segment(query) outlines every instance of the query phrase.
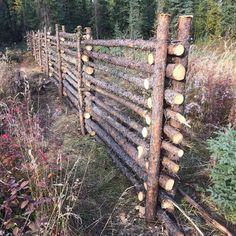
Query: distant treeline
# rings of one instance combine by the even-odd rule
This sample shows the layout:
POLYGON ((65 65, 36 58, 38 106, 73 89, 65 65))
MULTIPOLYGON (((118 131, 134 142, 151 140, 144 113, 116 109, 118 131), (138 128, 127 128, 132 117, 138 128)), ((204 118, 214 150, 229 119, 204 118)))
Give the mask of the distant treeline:
POLYGON ((167 12, 171 14, 173 19, 172 24, 172 28, 177 22, 178 16, 182 14, 190 14, 194 15, 193 30, 193 35, 195 40, 201 39, 218 38, 222 36, 235 37, 236 33, 236 0, 0 0, 0 43, 19 42, 27 30, 34 30, 44 26, 52 26, 56 23, 62 24, 66 26, 67 31, 74 31, 77 25, 86 26, 92 26, 95 38, 114 38, 118 37, 127 38, 149 38, 153 36, 155 27, 156 12, 167 12))

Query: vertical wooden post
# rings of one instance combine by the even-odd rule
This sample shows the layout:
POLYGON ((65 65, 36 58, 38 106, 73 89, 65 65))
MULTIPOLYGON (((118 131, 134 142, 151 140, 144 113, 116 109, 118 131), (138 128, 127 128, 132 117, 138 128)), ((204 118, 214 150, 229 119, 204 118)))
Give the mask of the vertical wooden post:
MULTIPOLYGON (((185 50, 184 53, 185 54, 180 57, 176 57, 175 62, 175 63, 180 64, 182 64, 185 68, 187 71, 188 63, 188 58, 190 46, 190 41, 189 43, 190 37, 191 25, 193 16, 189 15, 185 16, 180 16, 179 18, 178 27, 177 40, 181 42, 184 46, 185 50)), ((172 83, 172 89, 182 94, 184 94, 185 88, 186 79, 182 81, 177 81, 173 80, 172 83)), ((183 113, 184 111, 184 105, 174 105, 176 106, 172 106, 172 110, 177 111, 175 112, 183 113)), ((174 127, 179 129, 183 126, 178 122, 177 121, 170 119, 170 124, 174 127)))
POLYGON ((49 65, 48 52, 49 54, 48 49, 47 34, 47 28, 45 25, 44 30, 44 36, 45 50, 45 71, 48 78, 49 76, 49 65))
POLYGON ((62 32, 66 32, 65 25, 62 25, 62 32))
POLYGON ((35 60, 36 58, 36 52, 35 39, 35 33, 33 30, 33 54, 35 60))
POLYGON ((78 82, 78 106, 80 119, 80 123, 81 131, 82 135, 85 135, 84 120, 84 111, 83 113, 84 108, 83 99, 83 95, 81 90, 82 86, 82 64, 81 55, 82 51, 81 48, 81 44, 82 30, 81 26, 78 26, 77 29, 77 66, 78 76, 77 74, 78 82))
POLYGON ((56 35, 57 49, 57 63, 58 67, 59 83, 59 94, 61 98, 63 94, 63 82, 62 77, 61 62, 61 53, 60 42, 59 27, 57 23, 55 26, 56 35))
POLYGON ((40 70, 42 70, 42 47, 41 42, 42 44, 41 36, 41 32, 42 31, 38 30, 38 47, 39 53, 38 51, 39 62, 40 70))
POLYGON ((158 18, 158 23, 156 37, 157 35, 157 40, 155 56, 155 72, 153 80, 153 86, 152 101, 153 105, 152 114, 152 124, 151 131, 150 150, 149 165, 147 185, 146 208, 146 220, 149 224, 155 220, 157 208, 157 200, 158 192, 159 188, 158 183, 160 168, 160 156, 161 142, 163 122, 163 114, 164 88, 166 65, 167 57, 167 53, 168 43, 167 45, 169 30, 170 16, 167 14, 160 14, 158 18))

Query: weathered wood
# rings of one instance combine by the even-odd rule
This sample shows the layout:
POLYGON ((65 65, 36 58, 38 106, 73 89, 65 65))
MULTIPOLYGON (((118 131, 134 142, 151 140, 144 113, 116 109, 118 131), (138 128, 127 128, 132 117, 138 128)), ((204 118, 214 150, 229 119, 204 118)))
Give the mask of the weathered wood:
POLYGON ((158 188, 158 177, 160 173, 160 160, 161 138, 162 129, 163 111, 164 89, 165 72, 167 56, 167 43, 168 37, 170 16, 167 14, 160 14, 158 19, 157 36, 156 50, 155 59, 155 65, 153 83, 153 87, 152 100, 155 105, 152 111, 152 124, 151 135, 150 150, 149 165, 147 186, 146 207, 146 218, 147 222, 151 223, 155 220, 157 204, 158 188))
POLYGON ((75 33, 71 33, 63 32, 63 29, 61 33, 60 31, 60 37, 67 38, 71 40, 76 40, 76 34, 75 33))
POLYGON ((170 143, 166 142, 167 141, 162 141, 161 147, 168 152, 179 157, 182 157, 184 155, 184 151, 182 149, 178 148, 170 143))
POLYGON ((65 61, 74 65, 77 65, 77 61, 76 57, 72 57, 64 54, 61 54, 61 58, 65 60, 65 61))
POLYGON ((184 53, 185 49, 183 44, 177 43, 179 44, 172 44, 168 46, 168 53, 169 55, 182 56, 184 53))
POLYGON ((57 47, 57 57, 58 69, 59 81, 60 81, 59 88, 59 92, 61 98, 63 94, 63 83, 62 78, 61 63, 61 56, 60 49, 61 51, 60 44, 59 31, 59 27, 57 23, 55 26, 56 33, 57 47))
POLYGON ((136 161, 141 168, 145 170, 145 160, 143 159, 139 159, 138 156, 137 150, 123 135, 123 134, 118 131, 106 122, 106 120, 98 116, 92 112, 92 114, 93 120, 97 121, 102 128, 108 133, 109 133, 116 143, 120 145, 123 149, 132 159, 136 161))
POLYGON ((74 81, 69 74, 62 73, 62 78, 63 76, 64 80, 67 80, 72 87, 77 90, 78 84, 77 86, 77 82, 74 81))
POLYGON ((170 110, 172 109, 167 109, 166 108, 165 113, 166 118, 171 118, 171 119, 176 121, 182 124, 186 124, 187 122, 184 116, 177 112, 170 110))
POLYGON ((131 40, 127 39, 123 40, 122 39, 118 39, 116 40, 84 40, 82 41, 82 45, 91 45, 95 46, 114 47, 125 47, 138 49, 145 50, 154 50, 155 48, 155 42, 151 41, 141 40, 131 40))
POLYGON ((82 37, 81 26, 78 26, 77 29, 77 73, 78 71, 77 75, 78 81, 77 85, 78 95, 77 100, 78 98, 78 108, 80 112, 80 121, 81 131, 82 135, 85 135, 84 118, 84 109, 83 92, 81 91, 82 85, 82 66, 81 57, 82 53, 81 48, 81 39, 82 37))
POLYGON ((142 190, 142 186, 136 178, 134 174, 132 173, 131 172, 119 159, 112 151, 109 151, 109 154, 113 161, 122 172, 128 179, 133 185, 135 187, 136 191, 140 191, 142 190))
POLYGON ((77 47, 77 46, 76 42, 70 41, 63 41, 65 42, 61 42, 62 49, 63 48, 71 48, 76 49, 77 47))
POLYGON ((173 188, 175 182, 174 179, 166 175, 162 174, 161 174, 159 178, 159 183, 161 187, 167 191, 171 191, 173 188))
POLYGON ((38 53, 39 57, 38 55, 39 59, 39 62, 40 70, 42 70, 42 48, 41 33, 39 29, 38 32, 38 51, 39 55, 38 53))
POLYGON ((70 92, 76 99, 78 96, 78 91, 72 86, 70 84, 67 80, 63 80, 63 84, 65 88, 66 86, 67 91, 71 91, 70 92))
POLYGON ((167 157, 163 157, 162 164, 163 168, 164 167, 170 172, 174 174, 177 174, 178 173, 180 168, 179 165, 174 162, 168 158, 167 157))
POLYGON ((148 100, 141 96, 133 94, 133 93, 122 88, 114 84, 97 79, 85 73, 83 73, 83 79, 87 80, 92 83, 100 87, 101 88, 105 89, 108 91, 118 95, 129 99, 137 103, 138 104, 148 108, 149 107, 148 100))
POLYGON ((180 105, 182 104, 184 100, 184 96, 181 94, 175 91, 170 89, 166 89, 165 92, 165 99, 169 104, 176 105, 180 105))
POLYGON ((48 51, 48 47, 47 42, 48 44, 47 39, 47 29, 48 28, 44 27, 44 36, 45 50, 45 67, 46 75, 49 76, 49 64, 48 51))
POLYGON ((85 55, 94 59, 96 59, 112 64, 123 67, 140 71, 142 72, 153 73, 153 71, 154 67, 146 63, 138 62, 130 60, 126 58, 111 56, 107 54, 103 53, 87 51, 85 51, 85 55))
POLYGON ((164 127, 164 132, 171 141, 175 144, 180 144, 183 140, 183 136, 182 134, 172 127, 168 125, 167 125, 165 126, 164 127))
MULTIPOLYGON (((179 18, 178 27, 177 40, 181 42, 183 45, 185 49, 185 50, 184 54, 180 57, 175 58, 175 62, 176 64, 180 64, 185 67, 186 70, 188 65, 188 60, 190 45, 190 35, 192 20, 193 17, 189 15, 187 16, 180 16, 179 18)), ((184 94, 185 88, 185 84, 186 80, 181 81, 174 81, 173 79, 172 84, 172 86, 173 90, 177 91, 182 94, 184 94)), ((184 105, 180 106, 172 106, 172 110, 183 114, 184 109, 184 105)), ((180 128, 182 127, 181 124, 177 125, 178 124, 175 124, 176 128, 180 128)), ((171 123, 175 123, 177 122, 173 122, 171 123)))
POLYGON ((114 116, 131 128, 139 132, 140 133, 142 133, 142 125, 139 124, 128 116, 125 115, 117 111, 110 106, 109 106, 96 97, 91 95, 91 96, 87 98, 90 99, 94 102, 100 107, 102 108, 107 112, 113 116, 114 116))
POLYGON ((122 71, 120 71, 115 68, 114 68, 107 66, 96 63, 90 62, 86 62, 85 64, 96 69, 97 70, 108 73, 109 74, 112 76, 117 77, 121 79, 123 79, 132 83, 142 88, 144 87, 144 81, 143 75, 140 74, 139 76, 134 76, 131 74, 126 73, 122 71))
POLYGON ((90 66, 86 66, 84 65, 82 69, 83 69, 83 70, 86 74, 91 75, 94 73, 94 68, 90 66))
POLYGON ((232 236, 236 234, 234 234, 223 225, 216 220, 212 218, 212 216, 201 206, 187 194, 182 190, 180 188, 178 189, 180 193, 184 198, 185 202, 186 201, 194 207, 206 221, 212 225, 216 228, 221 232, 228 236, 232 236))
POLYGON ((172 79, 175 80, 180 81, 184 80, 186 72, 186 71, 185 67, 181 64, 168 64, 166 70, 166 75, 167 77, 172 79))
POLYGON ((172 221, 169 217, 166 212, 160 209, 158 209, 157 212, 157 217, 160 223, 162 223, 165 227, 168 232, 168 235, 171 236, 184 236, 184 235, 179 229, 176 225, 176 224, 172 222, 172 221))
POLYGON ((85 123, 89 125, 104 142, 116 153, 118 157, 128 165, 138 176, 140 178, 146 181, 147 177, 147 176, 143 170, 138 166, 136 162, 125 153, 116 142, 112 139, 110 135, 101 128, 95 122, 90 119, 89 120, 85 120, 85 123))
POLYGON ((106 112, 96 106, 92 106, 93 110, 96 115, 99 116, 109 123, 110 125, 116 129, 136 145, 146 147, 147 145, 147 144, 143 139, 138 137, 135 132, 130 131, 130 130, 117 121, 106 112))

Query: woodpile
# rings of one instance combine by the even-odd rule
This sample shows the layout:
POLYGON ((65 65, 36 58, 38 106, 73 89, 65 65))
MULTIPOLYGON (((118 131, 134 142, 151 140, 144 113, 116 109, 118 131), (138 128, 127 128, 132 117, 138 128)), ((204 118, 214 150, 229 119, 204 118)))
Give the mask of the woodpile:
POLYGON ((181 145, 184 139, 181 129, 183 125, 188 125, 183 113, 183 108, 185 88, 185 79, 188 62, 190 29, 192 17, 188 16, 179 17, 179 22, 177 39, 171 43, 169 39, 170 16, 162 13, 159 17, 155 41, 122 39, 110 40, 93 40, 91 28, 87 27, 83 30, 79 26, 76 33, 67 33, 65 27, 60 30, 58 25, 55 26, 55 36, 45 28, 41 31, 27 33, 27 47, 33 54, 40 67, 56 82, 61 96, 65 96, 78 112, 82 135, 87 133, 102 141, 108 147, 111 158, 135 187, 138 194, 138 200, 145 204, 145 215, 148 223, 155 221, 156 217, 167 229, 170 235, 184 235, 167 214, 174 212, 174 206, 169 195, 175 193, 178 181, 176 177, 180 169, 179 160, 185 155, 181 145), (124 50, 139 51, 145 54, 144 61, 136 60, 128 56, 118 56, 110 50, 99 51, 97 47, 107 49, 114 47, 124 50))

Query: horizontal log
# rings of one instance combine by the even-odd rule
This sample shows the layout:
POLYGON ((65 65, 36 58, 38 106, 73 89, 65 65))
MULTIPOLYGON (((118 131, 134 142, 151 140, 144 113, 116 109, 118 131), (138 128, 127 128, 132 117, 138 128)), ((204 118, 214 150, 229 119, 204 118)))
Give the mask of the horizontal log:
POLYGON ((123 149, 132 159, 136 161, 141 168, 145 170, 145 160, 143 159, 139 159, 138 156, 137 150, 123 135, 123 134, 118 131, 107 123, 106 122, 104 118, 99 117, 92 113, 93 120, 97 121, 100 126, 108 133, 109 133, 116 143, 120 145, 123 149))
POLYGON ((66 60, 65 61, 75 65, 77 65, 77 59, 74 57, 69 56, 67 55, 61 54, 62 59, 66 60))
POLYGON ((62 48, 61 51, 62 52, 67 55, 72 57, 77 58, 77 52, 72 50, 68 48, 62 48))
POLYGON ((63 84, 65 88, 66 87, 69 92, 75 97, 76 100, 78 96, 78 93, 76 89, 72 86, 71 86, 67 80, 63 80, 63 84))
POLYGON ((68 48, 73 48, 77 49, 77 44, 78 43, 69 41, 65 41, 60 43, 61 48, 67 47, 68 48))
POLYGON ((169 212, 174 212, 175 207, 174 206, 172 198, 168 195, 162 190, 160 190, 159 192, 158 199, 159 203, 160 201, 161 207, 161 208, 167 210, 169 212))
POLYGON ((162 164, 163 168, 164 167, 170 172, 174 174, 177 174, 178 173, 180 168, 179 165, 174 162, 168 158, 167 157, 163 157, 162 164))
POLYGON ((48 35, 47 38, 56 42, 57 41, 56 36, 48 35))
POLYGON ((76 39, 76 34, 74 33, 60 32, 59 33, 60 37, 66 38, 74 40, 76 39))
POLYGON ((168 46, 168 53, 169 55, 182 56, 184 53, 185 49, 183 45, 181 44, 172 44, 168 46))
POLYGON ((144 87, 144 82, 145 80, 141 77, 144 75, 140 75, 137 77, 132 75, 116 69, 111 67, 102 65, 97 63, 90 62, 86 62, 85 64, 96 69, 97 70, 108 73, 109 74, 112 76, 117 77, 121 79, 123 79, 132 83, 142 88, 144 87))
POLYGON ((74 96, 67 88, 68 87, 64 87, 64 91, 65 90, 67 94, 67 98, 69 99, 74 108, 78 109, 78 102, 76 98, 74 96))
POLYGON ((77 90, 78 85, 79 84, 75 82, 70 76, 70 75, 63 73, 62 74, 63 79, 67 80, 72 87, 76 90, 77 90))
POLYGON ((141 203, 145 198, 145 196, 144 192, 140 191, 138 194, 138 199, 141 203))
POLYGON ((89 62, 89 57, 86 55, 82 55, 81 59, 82 59, 83 62, 89 62))
POLYGON ((85 51, 84 53, 88 56, 94 59, 101 60, 108 63, 123 67, 131 69, 136 70, 143 72, 152 73, 154 72, 154 68, 153 66, 146 63, 138 62, 131 60, 127 59, 127 58, 111 56, 107 54, 103 53, 94 52, 90 51, 85 51))
POLYGON ((186 70, 184 66, 180 64, 168 64, 166 70, 166 77, 179 81, 185 80, 184 79, 186 74, 186 70))
POLYGON ((184 236, 184 235, 179 229, 176 225, 176 224, 172 222, 172 221, 169 217, 166 212, 160 209, 158 209, 157 214, 158 221, 163 224, 167 231, 168 231, 168 235, 171 236, 184 236))
POLYGON ((67 67, 64 67, 64 62, 62 68, 63 73, 69 75, 70 77, 74 82, 75 83, 77 84, 77 77, 75 73, 76 73, 76 71, 72 71, 73 69, 72 68, 68 69, 67 67))
POLYGON ((100 80, 93 77, 85 73, 83 73, 83 79, 85 79, 94 84, 100 87, 101 88, 106 89, 106 90, 116 94, 120 96, 125 97, 131 100, 140 105, 142 105, 145 107, 149 107, 149 105, 148 100, 141 96, 133 94, 133 93, 117 86, 117 85, 100 80))
POLYGON ((165 113, 166 118, 172 119, 181 123, 182 124, 187 124, 187 122, 184 116, 177 112, 171 110, 171 109, 167 109, 166 108, 165 113))
POLYGON ((145 147, 147 146, 146 142, 142 139, 138 137, 136 133, 131 131, 127 128, 117 121, 106 112, 96 106, 93 106, 92 108, 95 114, 99 116, 109 123, 110 125, 116 129, 136 145, 145 147))
POLYGON ((114 153, 115 152, 109 151, 109 154, 113 161, 121 171, 128 179, 133 185, 135 187, 136 191, 140 191, 142 190, 142 186, 136 178, 134 174, 132 173, 131 172, 119 159, 114 153))
POLYGON ((87 51, 92 51, 93 47, 90 45, 86 45, 85 48, 87 51))
POLYGON ((125 47, 138 49, 145 50, 154 50, 155 48, 155 42, 151 41, 139 40, 121 39, 116 39, 118 40, 84 40, 80 43, 83 45, 103 46, 106 47, 125 47))
POLYGON ((172 127, 168 125, 165 125, 164 128, 164 132, 169 139, 175 144, 180 144, 183 140, 183 135, 178 131, 172 127))
POLYGON ((168 89, 166 90, 165 91, 165 99, 169 104, 174 105, 181 105, 183 103, 184 99, 183 95, 173 90, 169 89, 168 89))
POLYGON ((82 69, 86 74, 91 75, 94 73, 94 68, 90 66, 86 66, 84 65, 82 69))
POLYGON ((112 139, 110 135, 101 128, 94 122, 90 119, 89 120, 85 120, 85 123, 88 124, 105 143, 105 144, 113 150, 119 158, 127 164, 138 176, 140 178, 146 181, 147 177, 146 173, 138 166, 136 162, 125 153, 116 142, 112 139))
POLYGON ((149 111, 142 108, 133 103, 130 102, 122 98, 117 96, 114 94, 110 93, 103 89, 97 87, 90 84, 84 84, 93 90, 105 96, 114 100, 123 105, 132 110, 142 117, 146 119, 149 119, 151 117, 149 111))
POLYGON ((167 191, 171 191, 173 188, 175 182, 174 179, 173 179, 170 177, 166 175, 162 174, 161 174, 159 178, 159 183, 161 187, 167 191))
POLYGON ((113 116, 114 116, 119 119, 119 120, 127 125, 137 131, 138 131, 141 135, 143 126, 139 124, 128 116, 125 115, 117 111, 110 106, 109 106, 96 97, 91 95, 87 98, 90 99, 94 102, 100 107, 102 108, 107 112, 113 116))
POLYGON ((155 63, 154 58, 154 54, 153 53, 149 53, 148 56, 148 60, 147 58, 148 64, 153 65, 155 63))
POLYGON ((162 141, 162 143, 161 147, 168 152, 179 157, 182 157, 184 155, 184 151, 183 150, 178 148, 170 143, 166 142, 167 141, 162 141))

